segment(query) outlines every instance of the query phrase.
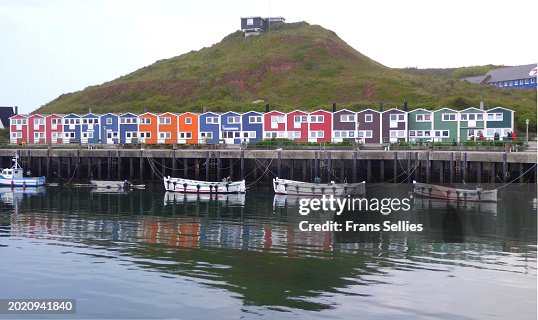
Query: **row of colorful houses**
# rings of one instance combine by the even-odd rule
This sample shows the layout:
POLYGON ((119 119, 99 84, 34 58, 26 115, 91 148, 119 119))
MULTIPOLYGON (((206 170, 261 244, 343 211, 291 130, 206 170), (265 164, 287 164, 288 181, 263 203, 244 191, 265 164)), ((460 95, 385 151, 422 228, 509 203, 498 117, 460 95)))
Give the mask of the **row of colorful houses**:
POLYGON ((156 144, 163 143, 172 144, 176 143, 197 144, 202 143, 215 144, 219 143, 236 144, 243 142, 252 143, 263 139, 284 138, 302 142, 340 142, 346 140, 357 141, 363 143, 377 143, 401 141, 440 141, 447 142, 467 140, 483 135, 485 139, 493 139, 495 135, 503 136, 514 130, 514 111, 501 107, 497 107, 487 110, 472 107, 460 111, 446 108, 433 111, 422 109, 416 109, 408 112, 396 108, 384 111, 368 109, 356 112, 344 109, 333 112, 322 110, 307 112, 297 110, 286 113, 278 111, 237 113, 232 111, 220 114, 212 112, 198 113, 189 112, 178 114, 168 112, 160 114, 146 112, 139 115, 131 113, 98 115, 91 113, 85 114, 15 115, 10 118, 10 143, 23 143, 38 144, 53 143, 125 144, 134 143, 156 144))

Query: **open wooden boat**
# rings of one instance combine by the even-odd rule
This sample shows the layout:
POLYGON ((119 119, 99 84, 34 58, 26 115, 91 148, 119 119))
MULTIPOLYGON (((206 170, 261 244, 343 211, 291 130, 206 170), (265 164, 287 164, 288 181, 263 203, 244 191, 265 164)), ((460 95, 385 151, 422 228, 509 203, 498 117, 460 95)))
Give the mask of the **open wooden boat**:
POLYGON ((212 193, 217 194, 240 193, 246 193, 246 187, 245 180, 239 181, 232 181, 229 179, 225 179, 220 182, 213 182, 175 178, 168 176, 163 179, 164 185, 166 191, 189 193, 212 193))
POLYGON ((357 183, 312 183, 283 179, 276 177, 273 181, 273 187, 276 194, 285 195, 308 196, 321 196, 325 195, 329 196, 332 195, 336 197, 349 196, 365 196, 365 182, 357 183))
POLYGON ((128 180, 120 181, 116 181, 96 180, 90 180, 90 183, 92 187, 101 189, 122 190, 126 189, 130 189, 131 185, 131 184, 128 180))
POLYGON ((475 189, 467 189, 444 186, 417 182, 413 180, 413 192, 417 195, 424 197, 453 200, 486 202, 497 202, 497 189, 489 190, 484 190, 480 187, 476 187, 475 189))

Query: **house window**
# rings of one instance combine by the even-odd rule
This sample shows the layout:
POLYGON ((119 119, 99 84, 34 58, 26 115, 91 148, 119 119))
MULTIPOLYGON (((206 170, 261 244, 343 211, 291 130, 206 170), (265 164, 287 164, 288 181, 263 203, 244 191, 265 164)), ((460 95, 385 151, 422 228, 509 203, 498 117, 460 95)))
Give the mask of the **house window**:
POLYGON ((324 138, 324 131, 311 131, 310 134, 310 138, 324 138))
POLYGON ((405 137, 405 131, 403 130, 390 130, 390 137, 396 137, 401 138, 405 137))
POLYGON ((260 116, 249 116, 249 123, 262 123, 262 117, 260 116))
POLYGON ((34 119, 34 125, 37 126, 44 124, 44 119, 42 118, 36 118, 38 119, 34 119))
POLYGON ((509 81, 509 86, 513 86, 513 81, 509 81))
POLYGON ((535 83, 535 79, 533 78, 531 78, 531 84, 534 83, 535 83))
POLYGON ((495 121, 503 121, 503 114, 501 113, 496 113, 495 116, 495 121))
POLYGON ((271 116, 271 122, 274 123, 284 123, 284 116, 271 116))
POLYGON ((479 121, 483 121, 483 114, 477 114, 476 116, 476 120, 479 121))
POLYGON ((192 137, 192 133, 190 132, 180 132, 179 134, 181 139, 191 139, 192 137))
POLYGON ((201 138, 205 138, 210 139, 213 137, 212 132, 201 132, 200 135, 201 138))
POLYGON ((475 121, 476 119, 476 115, 474 114, 470 114, 468 115, 469 117, 469 121, 475 121))
POLYGON ((403 114, 399 114, 398 117, 398 121, 401 121, 399 122, 404 121, 405 121, 405 115, 403 114))
POLYGON ((159 124, 171 124, 171 118, 169 117, 161 117, 163 118, 159 118, 159 124))
POLYGON ((517 80, 514 81, 514 86, 518 86, 519 81, 517 80))
POLYGON ((373 115, 371 114, 366 114, 365 117, 365 122, 373 122, 373 115))
POLYGON ((310 116, 310 122, 313 123, 323 123, 324 121, 324 117, 321 115, 314 115, 310 116))
POLYGON ((217 117, 207 117, 206 119, 206 123, 209 124, 218 124, 219 122, 219 118, 217 117))
POLYGON ((151 118, 140 118, 140 123, 143 124, 151 124, 151 118))
POLYGON ((250 26, 254 24, 254 19, 252 18, 247 18, 247 21, 246 22, 248 26, 250 26))
POLYGON ((468 119, 467 117, 469 116, 466 114, 461 114, 460 116, 460 120, 463 121, 467 121, 468 119))
POLYGON ((228 117, 228 123, 231 124, 236 124, 240 123, 240 117, 238 116, 230 116, 232 117, 228 117))
POLYGON ((44 138, 45 136, 44 137, 44 132, 34 132, 34 137, 35 139, 44 138))
POLYGON ((159 138, 162 139, 170 139, 171 137, 171 133, 169 132, 163 132, 159 133, 159 138))
POLYGON ((307 122, 307 116, 294 116, 294 122, 296 123, 307 122))
POLYGON ((525 84, 529 84, 529 79, 525 79, 525 84))
POLYGON ((522 85, 524 84, 524 80, 522 78, 520 81, 519 79, 519 84, 522 85))
POLYGON ((113 123, 112 120, 112 118, 107 118, 106 120, 106 124, 109 125, 113 123))
POLYGON ((355 115, 353 114, 345 114, 340 116, 340 121, 343 122, 355 122, 355 115))
POLYGON ((190 117, 186 117, 185 120, 185 124, 192 124, 192 118, 190 117))
POLYGON ((59 121, 57 121, 61 119, 54 118, 52 119, 51 120, 51 124, 55 125, 59 124, 59 121))
POLYGON ((390 117, 390 121, 397 121, 397 115, 395 114, 391 114, 390 117))
POLYGON ((452 114, 446 114, 446 113, 442 115, 443 122, 444 121, 456 121, 456 114, 450 113, 452 114))

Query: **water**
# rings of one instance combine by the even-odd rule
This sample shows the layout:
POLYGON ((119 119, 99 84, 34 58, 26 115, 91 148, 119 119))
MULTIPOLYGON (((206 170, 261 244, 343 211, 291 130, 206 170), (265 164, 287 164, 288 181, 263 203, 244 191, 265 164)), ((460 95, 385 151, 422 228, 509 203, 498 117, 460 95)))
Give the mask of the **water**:
MULTIPOLYGON (((217 199, 188 197, 178 194, 166 194, 159 185, 147 190, 136 190, 126 194, 96 193, 87 188, 48 187, 44 194, 14 194, 9 190, 3 190, 0 206, 0 298, 77 298, 76 315, 9 315, 10 318, 102 318, 257 319, 261 318, 312 319, 488 319, 493 318, 536 319, 536 208, 532 207, 537 185, 511 185, 505 189, 501 203, 485 205, 459 205, 413 198, 413 210, 383 216, 377 213, 361 214, 351 211, 337 217, 333 212, 317 212, 304 217, 299 214, 297 199, 277 197, 267 190, 255 190, 243 197, 234 195, 217 199), (299 231, 299 223, 304 220, 313 223, 352 221, 366 223, 406 221, 424 225, 422 232, 361 232, 299 231)), ((368 197, 408 197, 408 185, 367 185, 368 197)))

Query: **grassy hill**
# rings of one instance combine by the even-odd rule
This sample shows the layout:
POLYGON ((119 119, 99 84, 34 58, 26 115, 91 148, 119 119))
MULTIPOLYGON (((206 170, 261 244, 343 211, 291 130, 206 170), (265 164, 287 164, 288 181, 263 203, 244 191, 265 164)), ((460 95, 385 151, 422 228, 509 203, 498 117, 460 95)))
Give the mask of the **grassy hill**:
POLYGON ((297 109, 311 110, 319 108, 328 108, 334 101, 341 107, 357 110, 368 107, 377 108, 381 101, 386 107, 401 106, 406 99, 411 107, 433 109, 447 106, 457 108, 477 106, 482 99, 487 107, 504 106, 517 110, 518 124, 523 129, 524 118, 530 117, 536 126, 536 91, 520 90, 508 90, 456 81, 457 77, 483 73, 488 66, 465 70, 443 69, 424 71, 409 69, 402 70, 388 68, 365 56, 348 45, 333 32, 322 27, 301 22, 297 23, 273 25, 270 31, 258 36, 245 38, 240 30, 225 37, 219 44, 169 59, 161 60, 127 75, 101 85, 88 87, 79 92, 64 94, 34 112, 39 113, 86 113, 90 107, 95 113, 132 111, 140 113, 145 110, 156 112, 170 111, 175 112, 200 111, 203 106, 213 111, 238 110, 263 110, 266 103, 282 111, 297 109))

